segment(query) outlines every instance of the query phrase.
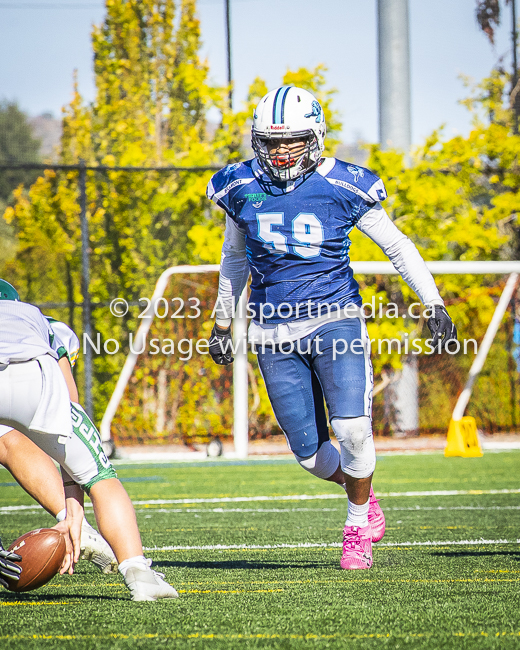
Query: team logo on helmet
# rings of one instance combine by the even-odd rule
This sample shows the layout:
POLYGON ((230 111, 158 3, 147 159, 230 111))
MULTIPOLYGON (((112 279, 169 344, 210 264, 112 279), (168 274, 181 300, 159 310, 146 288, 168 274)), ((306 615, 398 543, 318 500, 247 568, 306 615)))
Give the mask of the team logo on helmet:
POLYGON ((354 182, 358 183, 359 177, 363 178, 364 176, 364 170, 354 165, 348 165, 347 169, 354 177, 354 182))
POLYGON ((316 123, 323 121, 323 114, 322 109, 318 101, 314 100, 312 103, 311 107, 312 111, 304 116, 305 118, 309 118, 315 116, 316 118, 316 123))

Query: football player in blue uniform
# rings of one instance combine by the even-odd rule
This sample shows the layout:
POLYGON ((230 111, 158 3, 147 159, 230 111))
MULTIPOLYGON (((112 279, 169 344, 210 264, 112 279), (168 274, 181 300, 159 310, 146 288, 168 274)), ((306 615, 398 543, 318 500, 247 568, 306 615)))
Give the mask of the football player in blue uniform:
POLYGON ((326 125, 322 107, 312 94, 297 87, 283 86, 264 95, 254 112, 252 131, 253 160, 229 165, 214 175, 208 185, 207 196, 226 212, 226 231, 222 253, 216 315, 209 351, 216 364, 232 363, 230 324, 233 311, 251 273, 252 278, 248 312, 253 314, 248 337, 255 350, 275 416, 298 463, 313 475, 342 486, 348 495, 348 514, 344 530, 341 564, 342 569, 366 569, 372 565, 372 543, 381 540, 385 530, 384 516, 370 486, 376 462, 371 420, 373 378, 370 357, 370 343, 361 309, 362 301, 349 259, 349 234, 355 226, 380 246, 407 283, 430 308, 429 326, 434 339, 445 345, 457 335, 431 275, 414 244, 396 228, 381 205, 387 196, 383 181, 368 169, 331 158, 323 158, 326 125), (324 402, 341 454, 330 442, 324 402))

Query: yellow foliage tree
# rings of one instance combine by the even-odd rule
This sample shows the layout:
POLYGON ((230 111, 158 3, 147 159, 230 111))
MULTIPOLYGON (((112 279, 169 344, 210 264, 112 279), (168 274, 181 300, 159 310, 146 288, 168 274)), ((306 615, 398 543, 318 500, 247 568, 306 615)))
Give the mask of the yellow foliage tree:
MULTIPOLYGON (((223 235, 223 215, 209 207, 204 196, 209 173, 125 172, 114 168, 124 166, 218 166, 243 158, 242 144, 250 125, 254 105, 268 90, 262 78, 253 80, 244 109, 234 114, 228 110, 226 89, 210 86, 207 64, 199 59, 200 29, 195 10, 195 0, 106 0, 105 23, 95 28, 92 36, 97 94, 91 105, 85 103, 75 87, 72 103, 64 109, 60 163, 108 166, 103 172, 88 172, 87 209, 91 238, 91 292, 94 302, 102 303, 120 294, 132 301, 149 294, 160 272, 174 263, 218 262, 223 235), (206 120, 209 107, 219 108, 222 119, 215 132, 209 135, 206 120)), ((386 207, 397 225, 415 242, 425 259, 505 259, 519 255, 518 214, 520 179, 518 160, 520 138, 511 134, 511 112, 505 96, 506 74, 497 71, 475 89, 466 104, 475 114, 475 126, 469 136, 443 140, 442 130, 434 133, 415 153, 413 164, 407 167, 400 155, 372 146, 368 164, 386 183, 389 195, 386 207)), ((77 171, 46 172, 27 190, 17 189, 14 206, 7 209, 4 218, 14 226, 18 239, 18 257, 3 272, 16 283, 25 299, 36 302, 66 300, 72 305, 80 301, 80 243, 77 171)), ((470 325, 483 329, 493 306, 493 284, 462 278, 441 278, 441 291, 458 299, 453 311, 461 330, 470 325)), ((327 155, 334 155, 342 123, 333 106, 334 90, 327 87, 325 66, 287 72, 281 83, 301 86, 316 94, 324 109, 328 127, 327 155)), ((121 354, 96 358, 96 415, 102 412, 123 359, 121 354)), ((399 279, 363 278, 363 299, 395 299, 403 304, 412 297, 399 279)), ((94 328, 105 338, 123 338, 127 330, 136 327, 136 320, 112 318, 101 306, 93 312, 94 328)), ((386 321, 368 324, 372 338, 401 336, 415 328, 417 323, 386 321)), ((376 260, 385 258, 379 248, 356 231, 352 232, 352 259, 376 260)), ((208 394, 202 375, 212 376, 202 362, 191 370, 190 394, 208 394)), ((270 412, 262 385, 252 377, 254 399, 259 402, 257 412, 267 419, 270 412)), ((399 366, 396 355, 384 354, 374 359, 376 374, 386 365, 399 366)), ((68 314, 55 314, 77 326, 79 321, 72 306, 68 314)))
MULTIPOLYGON (((384 205, 398 227, 412 239, 426 260, 490 260, 519 258, 520 240, 518 233, 520 198, 520 137, 511 134, 512 120, 505 89, 509 80, 506 74, 496 71, 473 90, 473 96, 464 102, 475 114, 474 127, 469 136, 444 139, 441 130, 434 132, 415 152, 412 164, 407 166, 402 155, 392 151, 384 152, 376 145, 370 147, 369 167, 385 181, 389 197, 384 205)), ((495 277, 437 276, 438 285, 458 326, 461 337, 481 339, 490 320, 500 288, 495 277)), ((397 303, 401 310, 416 299, 412 291, 397 277, 359 277, 365 303, 397 303)), ((329 132, 338 133, 341 126, 331 106, 333 91, 327 91, 322 66, 313 71, 300 70, 287 73, 282 82, 303 86, 318 95, 326 110, 329 132)), ((368 320, 370 339, 402 339, 407 335, 429 335, 423 320, 388 318, 368 320)), ((217 263, 222 240, 222 214, 218 213, 220 222, 196 226, 196 239, 206 244, 196 249, 197 254, 208 261, 217 263)), ((387 258, 377 245, 355 229, 352 233, 352 260, 383 261, 387 258)), ((385 367, 400 369, 402 356, 383 346, 381 353, 373 356, 376 380, 385 367)), ((244 126, 254 105, 267 89, 262 80, 257 79, 251 88, 248 107, 241 115, 244 126)), ((268 413, 267 400, 260 381, 261 408, 268 413)), ((449 409, 449 402, 439 393, 449 409)), ((469 358, 460 362, 467 365, 469 358)))
MULTIPOLYGON (((96 91, 95 102, 86 105, 75 86, 72 102, 64 109, 60 164, 77 164, 81 159, 89 166, 106 165, 106 170, 87 172, 87 214, 90 230, 91 258, 90 292, 94 303, 103 303, 120 294, 130 301, 151 294, 157 276, 169 266, 194 260, 187 231, 205 217, 205 189, 210 173, 128 172, 110 168, 123 166, 146 167, 161 166, 204 167, 227 162, 234 135, 226 134, 228 119, 224 90, 209 85, 207 64, 199 59, 200 29, 194 0, 147 0, 137 3, 126 0, 106 0, 106 16, 102 25, 94 27, 92 37, 96 91), (209 134, 205 118, 211 105, 221 109, 224 118, 215 135, 209 134)), ((29 190, 17 189, 15 204, 5 212, 5 219, 14 225, 18 238, 18 256, 5 272, 18 287, 25 300, 39 303, 67 299, 72 304, 81 301, 78 171, 45 172, 29 190)), ((123 359, 122 354, 95 358, 97 414, 101 413, 123 359)), ((121 321, 111 317, 107 307, 93 308, 93 329, 105 338, 126 339, 127 331, 137 325, 129 316, 121 321)), ((56 313, 78 330, 79 321, 73 311, 56 313)))

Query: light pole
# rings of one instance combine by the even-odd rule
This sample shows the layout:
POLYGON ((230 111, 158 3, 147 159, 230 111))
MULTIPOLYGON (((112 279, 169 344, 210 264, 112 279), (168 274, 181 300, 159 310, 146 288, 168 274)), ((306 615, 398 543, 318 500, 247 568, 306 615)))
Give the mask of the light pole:
POLYGON ((397 149, 403 151, 408 157, 411 144, 411 105, 410 72, 409 21, 408 0, 378 0, 377 13, 378 21, 379 115, 379 138, 382 149, 397 149))
MULTIPOLYGON (((411 137, 411 111, 409 21, 409 0, 378 0, 377 7, 378 28, 379 118, 379 139, 382 150, 395 149, 403 152, 407 163, 410 159, 411 137)), ((395 435, 399 436, 414 435, 419 429, 419 392, 418 361, 416 356, 406 355, 403 360, 403 367, 398 376, 394 375, 391 386, 385 391, 385 402, 391 415, 395 435)))
POLYGON ((518 136, 520 106, 520 101, 518 85, 518 73, 517 50, 517 42, 518 36, 516 20, 516 0, 511 0, 512 16, 512 51, 513 60, 512 85, 513 133, 518 136))
POLYGON ((231 57, 231 27, 230 4, 230 0, 225 0, 225 10, 226 32, 226 39, 227 61, 227 81, 229 88, 228 97, 229 105, 229 109, 232 110, 233 106, 232 76, 231 57))
MULTIPOLYGON (((90 275, 90 251, 89 228, 86 206, 86 165, 84 160, 79 160, 79 185, 81 236, 82 272, 82 292, 83 314, 83 330, 84 336, 91 337, 91 304, 89 287, 90 275)), ((85 345, 84 354, 84 403, 86 412, 92 417, 93 413, 92 388, 92 351, 89 345, 85 345)))

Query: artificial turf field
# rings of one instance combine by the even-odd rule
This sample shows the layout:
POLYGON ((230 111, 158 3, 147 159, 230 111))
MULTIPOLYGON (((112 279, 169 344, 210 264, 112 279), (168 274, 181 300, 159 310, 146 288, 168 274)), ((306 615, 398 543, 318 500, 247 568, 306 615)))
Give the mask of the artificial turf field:
MULTIPOLYGON (((387 518, 386 536, 374 548, 374 566, 371 570, 344 572, 339 567, 341 533, 346 515, 346 498, 335 485, 313 478, 288 459, 244 462, 118 464, 117 470, 136 506, 138 520, 148 555, 180 593, 180 599, 155 603, 131 603, 120 576, 104 576, 85 562, 79 562, 74 576, 58 576, 38 591, 22 594, 0 591, 0 649, 64 648, 70 649, 179 647, 186 648, 520 648, 520 452, 487 453, 482 459, 444 458, 441 454, 380 456, 374 482, 387 518)), ((5 546, 26 531, 55 523, 45 512, 30 505, 34 503, 3 469, 0 473, 0 528, 5 546)), ((94 524, 91 508, 86 511, 94 524)))

